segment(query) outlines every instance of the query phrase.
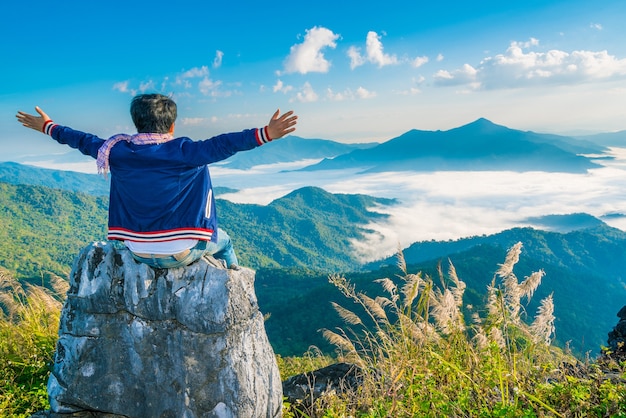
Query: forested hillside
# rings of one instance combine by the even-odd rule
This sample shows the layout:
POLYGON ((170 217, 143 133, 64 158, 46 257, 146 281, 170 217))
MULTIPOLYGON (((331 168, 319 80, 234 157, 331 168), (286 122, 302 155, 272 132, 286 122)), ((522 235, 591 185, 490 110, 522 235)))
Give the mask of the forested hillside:
MULTIPOLYGON (((351 256, 350 239, 358 239, 362 226, 383 215, 368 211, 373 205, 395 202, 361 195, 334 195, 317 188, 309 187, 295 191, 265 206, 236 204, 218 199, 218 209, 223 226, 232 236, 242 264, 257 270, 256 289, 262 311, 270 316, 266 324, 268 334, 278 354, 301 355, 311 344, 330 351, 318 330, 341 325, 341 321, 329 304, 344 299, 335 287, 328 283, 328 273, 344 273, 359 289, 375 297, 383 291, 373 280, 386 277, 396 281, 398 271, 393 258, 376 265, 362 266, 351 256)), ((458 275, 468 286, 464 296, 464 305, 473 308, 464 312, 468 321, 474 311, 479 312, 485 304, 484 295, 507 251, 515 242, 523 242, 523 253, 515 273, 521 278, 539 270, 546 271, 536 301, 550 294, 554 295, 556 322, 556 341, 563 346, 568 343, 579 354, 589 351, 597 352, 616 321, 616 313, 626 302, 625 278, 626 264, 626 233, 601 223, 597 226, 565 233, 548 232, 527 228, 517 228, 490 236, 476 237, 453 241, 416 243, 403 251, 411 273, 422 272, 431 276, 437 285, 446 285, 439 278, 438 267, 446 271, 449 259, 456 266, 458 275)), ((106 235, 107 198, 63 191, 37 186, 22 186, 0 183, 0 264, 20 278, 40 283, 51 273, 65 277, 80 249, 89 242, 104 239, 106 235)), ((537 306, 531 302, 525 308, 529 320, 534 316, 537 306)))
MULTIPOLYGON (((241 205, 218 199, 217 208, 221 225, 232 237, 242 264, 251 268, 304 266, 322 271, 348 271, 361 268, 358 262, 352 255, 349 240, 360 236, 360 226, 381 215, 368 210, 376 204, 393 204, 392 200, 356 195, 334 195, 317 188, 303 188, 267 205, 241 205)), ((0 205, 3 209, 0 215, 0 239, 0 265, 15 273, 18 278, 38 279, 48 272, 63 276, 68 274, 73 260, 81 248, 89 242, 106 239, 106 233, 108 198, 64 191, 38 186, 13 185, 0 182, 0 205)))
POLYGON ((16 277, 38 280, 50 273, 65 277, 69 272, 74 258, 82 247, 89 242, 105 239, 108 199, 104 197, 96 197, 80 193, 74 193, 38 186, 18 186, 0 182, 0 265, 15 273, 16 277))

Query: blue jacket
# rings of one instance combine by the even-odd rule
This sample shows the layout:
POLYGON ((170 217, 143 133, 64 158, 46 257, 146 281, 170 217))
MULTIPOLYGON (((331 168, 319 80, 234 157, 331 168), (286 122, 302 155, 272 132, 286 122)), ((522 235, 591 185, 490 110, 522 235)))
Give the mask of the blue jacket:
MULTIPOLYGON (((217 219, 211 181, 207 164, 223 160, 239 151, 250 150, 271 140, 265 128, 245 130, 241 132, 224 134, 203 141, 195 141, 185 137, 176 138, 161 144, 139 145, 124 141, 119 142, 112 147, 109 158, 111 181, 109 206, 108 239, 144 242, 168 241, 178 239, 217 240, 217 219)), ((99 150, 105 140, 94 135, 53 124, 47 131, 53 139, 62 144, 66 144, 96 159, 99 150)))

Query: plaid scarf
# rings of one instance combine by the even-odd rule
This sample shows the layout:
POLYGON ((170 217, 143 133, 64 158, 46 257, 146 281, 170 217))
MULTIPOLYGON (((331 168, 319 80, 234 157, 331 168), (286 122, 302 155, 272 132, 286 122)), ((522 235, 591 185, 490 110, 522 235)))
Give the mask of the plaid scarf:
POLYGON ((164 143, 173 139, 173 135, 166 133, 139 133, 134 135, 120 134, 113 136, 105 141, 98 151, 97 166, 99 174, 103 174, 105 177, 109 168, 109 157, 112 147, 120 141, 126 141, 137 145, 158 144, 164 143))

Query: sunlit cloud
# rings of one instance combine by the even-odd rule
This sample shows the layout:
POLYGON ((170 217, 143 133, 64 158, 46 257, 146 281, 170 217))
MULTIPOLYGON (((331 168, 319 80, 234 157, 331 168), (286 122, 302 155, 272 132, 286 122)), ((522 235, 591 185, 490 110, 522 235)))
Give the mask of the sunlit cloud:
POLYGON ((532 50, 540 45, 537 39, 532 38, 526 42, 512 42, 506 52, 489 57, 484 58, 476 68, 466 63, 461 68, 450 71, 446 70, 438 70, 433 77, 436 85, 448 86, 453 85, 469 85, 473 88, 489 89, 506 88, 515 88, 546 84, 571 84, 622 79, 626 77, 626 59, 620 59, 610 54, 606 51, 592 51, 578 50, 570 52, 559 50, 551 50, 540 52, 532 50))
POLYGON ((384 53, 383 49, 383 45, 379 38, 381 38, 375 31, 369 31, 366 38, 366 51, 365 56, 362 56, 360 52, 360 48, 352 46, 348 50, 347 54, 350 59, 350 67, 353 69, 368 62, 376 65, 380 68, 385 67, 383 66, 398 64, 400 61, 397 56, 384 53))
POLYGON ((139 90, 142 94, 143 93, 149 90, 153 90, 155 89, 155 85, 154 81, 150 80, 149 81, 143 82, 141 82, 139 86, 139 90))
POLYGON ((306 31, 303 43, 292 46, 289 54, 284 63, 284 69, 285 73, 295 73, 306 74, 310 72, 316 72, 325 73, 329 71, 331 64, 324 56, 323 51, 326 48, 335 48, 339 35, 324 27, 314 27, 306 31))
POLYGON ((192 118, 186 117, 188 118, 182 118, 181 120, 181 124, 187 126, 192 126, 199 125, 205 122, 207 118, 199 118, 201 117, 192 118))
POLYGON ((119 91, 123 93, 127 93, 129 90, 129 83, 128 81, 124 81, 122 82, 118 82, 113 85, 113 89, 119 91))
POLYGON ((215 81, 207 77, 206 77, 198 83, 198 88, 201 93, 206 96, 210 96, 214 97, 219 96, 226 96, 230 94, 226 93, 220 91, 219 89, 222 84, 221 80, 215 81))
POLYGON ((350 89, 346 89, 341 92, 336 92, 329 88, 327 90, 326 98, 332 101, 338 101, 360 99, 368 99, 376 97, 376 93, 368 90, 360 86, 355 92, 350 89))
POLYGON ((434 74, 433 78, 436 85, 446 85, 444 86, 456 85, 471 84, 476 83, 478 71, 474 68, 468 64, 464 64, 460 69, 454 70, 451 72, 444 70, 440 70, 434 74))
POLYGON ((417 68, 418 68, 425 64, 429 61, 428 57, 424 56, 420 56, 422 57, 417 57, 414 59, 413 59, 411 63, 412 67, 417 68))
POLYGON ((217 68, 221 67, 224 53, 222 51, 218 50, 217 49, 215 57, 212 64, 213 68, 217 68))
POLYGON ((185 71, 178 75, 177 79, 199 78, 203 77, 207 77, 209 74, 209 70, 207 66, 202 66, 200 67, 195 67, 185 71))
POLYGON ((302 87, 297 93, 295 97, 292 101, 297 101, 303 103, 314 102, 318 100, 318 94, 314 90, 310 83, 306 82, 302 87))
POLYGON ((358 97, 362 99, 367 99, 371 98, 376 97, 376 93, 368 90, 362 87, 358 87, 356 91, 357 98, 358 97))
POLYGON ((289 85, 285 85, 282 80, 279 79, 273 87, 272 89, 274 93, 279 92, 283 93, 287 93, 293 90, 293 86, 289 85))
POLYGON ((281 173, 277 167, 272 174, 271 165, 265 168, 263 175, 242 172, 234 177, 220 172, 213 172, 223 186, 246 189, 227 198, 237 202, 269 204, 268 192, 275 199, 303 186, 318 186, 332 193, 362 194, 397 199, 399 204, 370 209, 387 214, 387 218, 364 226, 374 232, 353 243, 354 250, 365 262, 392 255, 400 245, 405 247, 417 241, 432 240, 447 240, 495 233, 515 227, 543 227, 532 224, 528 219, 554 214, 588 213, 617 228, 626 229, 626 217, 604 217, 609 214, 626 214, 626 202, 623 198, 623 191, 626 187, 626 149, 615 148, 610 151, 616 160, 602 160, 603 167, 582 174, 533 172, 481 171, 477 172, 465 171, 381 173, 364 175, 348 170, 317 171, 313 177, 310 172, 281 173))

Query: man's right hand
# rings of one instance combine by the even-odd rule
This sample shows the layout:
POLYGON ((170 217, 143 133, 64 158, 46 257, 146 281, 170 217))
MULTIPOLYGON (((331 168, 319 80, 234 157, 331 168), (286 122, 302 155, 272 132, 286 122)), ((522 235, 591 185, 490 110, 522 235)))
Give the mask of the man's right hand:
POLYGON ((19 123, 28 128, 43 132, 43 128, 45 123, 51 119, 50 117, 37 106, 36 105, 35 110, 41 116, 32 115, 18 110, 16 117, 19 123))

